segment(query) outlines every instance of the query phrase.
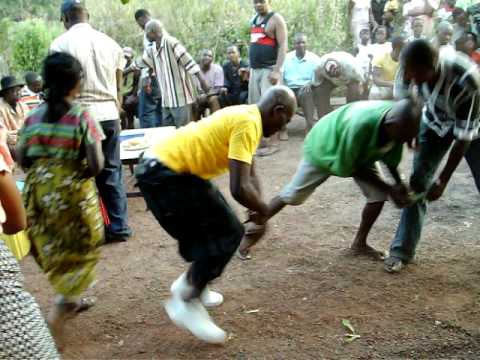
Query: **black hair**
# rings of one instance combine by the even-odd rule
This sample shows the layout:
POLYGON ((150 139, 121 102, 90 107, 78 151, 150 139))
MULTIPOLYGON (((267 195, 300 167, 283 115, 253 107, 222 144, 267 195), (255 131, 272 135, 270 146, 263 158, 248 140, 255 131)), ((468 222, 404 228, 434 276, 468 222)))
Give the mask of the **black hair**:
POLYGON ((24 77, 26 84, 29 85, 38 80, 40 75, 35 72, 27 72, 24 77))
POLYGON ((70 110, 71 105, 65 101, 65 97, 74 89, 81 80, 83 76, 82 66, 78 60, 69 54, 61 52, 56 52, 46 57, 44 61, 43 66, 43 73, 46 104, 48 105, 48 109, 45 120, 48 122, 56 122, 70 110))
POLYGON ((428 41, 422 39, 420 40, 415 40, 406 45, 402 51, 401 57, 401 61, 404 66, 409 68, 413 66, 415 67, 430 68, 434 68, 437 55, 436 51, 428 41))
POLYGON ((466 15, 467 13, 464 9, 457 7, 455 7, 452 12, 452 16, 455 21, 459 16, 460 16, 464 14, 466 15))
POLYGON ((470 31, 466 32, 465 31, 464 36, 467 37, 468 35, 472 36, 475 44, 475 47, 479 46, 478 45, 478 37, 474 32, 470 31))
POLYGON ((137 20, 143 17, 151 16, 149 11, 145 9, 140 9, 136 11, 134 17, 135 15, 135 19, 137 20))

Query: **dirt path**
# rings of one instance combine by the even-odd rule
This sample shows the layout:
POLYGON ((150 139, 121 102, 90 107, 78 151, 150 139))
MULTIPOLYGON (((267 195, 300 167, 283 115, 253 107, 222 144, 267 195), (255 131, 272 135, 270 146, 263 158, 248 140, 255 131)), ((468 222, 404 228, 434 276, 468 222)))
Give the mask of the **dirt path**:
MULTIPOLYGON (((288 359, 455 358, 474 359, 480 357, 480 231, 477 221, 480 214, 479 197, 468 169, 463 162, 444 198, 432 206, 418 254, 418 264, 411 266, 398 277, 383 272, 381 263, 352 257, 345 251, 354 235, 364 200, 352 181, 338 178, 329 179, 303 207, 287 209, 272 220, 269 234, 259 246, 253 261, 242 263, 235 259, 215 286, 225 294, 225 304, 211 312, 216 321, 232 335, 224 347, 206 345, 172 325, 163 311, 162 302, 168 295, 169 285, 185 267, 176 252, 176 243, 167 236, 146 210, 142 199, 129 199, 130 220, 136 235, 129 243, 102 247, 103 256, 98 268, 99 283, 90 293, 99 297, 98 306, 71 322, 68 329, 71 335, 70 343, 63 357, 70 359, 288 359), (348 345, 345 341, 341 319, 349 319, 361 337, 348 345)), ((275 195, 294 173, 301 151, 302 123, 295 121, 292 127, 292 139, 282 146, 282 151, 271 158, 261 159, 258 164, 267 198, 275 195)), ((47 311, 52 294, 49 284, 29 257, 23 264, 28 287, 47 311)), ((399 211, 388 204, 371 237, 371 243, 386 250, 398 223, 399 211)), ((222 190, 227 191, 227 178, 217 181, 222 190)), ((410 167, 410 154, 404 165, 406 172, 410 167)))

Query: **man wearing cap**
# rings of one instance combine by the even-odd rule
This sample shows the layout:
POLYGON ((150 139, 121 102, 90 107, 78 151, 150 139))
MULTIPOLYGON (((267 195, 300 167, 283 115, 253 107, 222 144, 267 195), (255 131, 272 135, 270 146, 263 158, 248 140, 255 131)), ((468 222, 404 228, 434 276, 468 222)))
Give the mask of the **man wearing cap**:
POLYGON ((317 104, 318 119, 331 112, 330 100, 331 94, 334 88, 342 85, 347 87, 347 103, 362 99, 364 80, 364 71, 356 58, 352 55, 346 52, 332 52, 321 57, 315 71, 315 79, 311 86, 318 92, 318 106, 317 104))
POLYGON ((131 235, 131 230, 127 222, 127 200, 123 185, 119 135, 121 130, 119 113, 122 99, 121 89, 125 60, 122 48, 112 39, 106 35, 92 28, 88 23, 89 15, 83 0, 64 0, 61 9, 61 19, 67 31, 54 40, 50 47, 50 52, 64 52, 73 56, 81 63, 84 73, 84 78, 78 102, 87 107, 94 119, 100 123, 106 136, 102 144, 105 160, 105 168, 96 179, 98 190, 107 208, 110 224, 106 229, 106 242, 113 242, 126 241, 131 235))
MULTIPOLYGON (((22 127, 29 110, 26 104, 19 101, 20 99, 20 92, 24 85, 13 76, 5 76, 0 81, 0 127, 6 128, 8 132, 7 135, 7 142, 11 150, 13 150, 17 141, 17 132, 22 127)), ((15 151, 11 151, 13 155, 15 151)))

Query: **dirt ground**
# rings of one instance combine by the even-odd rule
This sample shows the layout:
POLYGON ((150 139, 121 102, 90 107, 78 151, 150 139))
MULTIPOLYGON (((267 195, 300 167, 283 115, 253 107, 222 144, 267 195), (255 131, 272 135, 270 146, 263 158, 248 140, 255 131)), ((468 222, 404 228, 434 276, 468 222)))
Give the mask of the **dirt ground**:
MULTIPOLYGON (((129 199, 130 223, 136 235, 127 243, 102 247, 102 259, 98 266, 98 285, 88 293, 98 297, 98 305, 89 312, 79 316, 68 325, 69 343, 63 355, 67 359, 380 359, 438 359, 453 358, 472 359, 480 357, 480 230, 476 222, 480 215, 479 197, 467 166, 462 163, 443 198, 431 206, 422 241, 417 253, 417 264, 409 266, 401 275, 390 275, 383 271, 382 264, 368 259, 351 257, 346 251, 355 233, 364 199, 351 179, 331 178, 302 206, 287 208, 271 221, 269 233, 258 247, 252 261, 244 262, 234 259, 214 287, 225 295, 225 304, 210 312, 216 322, 230 333, 230 340, 223 346, 207 345, 171 324, 161 305, 168 296, 171 283, 186 267, 177 253, 176 242, 168 237, 145 209, 143 198, 129 199), (348 319, 361 337, 350 343, 345 342, 347 330, 342 326, 342 319, 348 319)), ((291 126, 291 138, 275 156, 257 161, 266 198, 274 196, 291 177, 300 158, 303 135, 303 122, 297 119, 291 126)), ((53 297, 51 288, 30 257, 22 263, 28 287, 46 313, 53 297)), ((371 234, 371 244, 386 250, 398 223, 400 212, 388 204, 371 234)), ((233 205, 229 195, 226 176, 217 182, 233 205)), ((409 153, 402 166, 408 175, 411 157, 409 153)), ((133 179, 127 174, 128 187, 132 189, 133 179)), ((234 205, 242 217, 241 207, 234 205)))

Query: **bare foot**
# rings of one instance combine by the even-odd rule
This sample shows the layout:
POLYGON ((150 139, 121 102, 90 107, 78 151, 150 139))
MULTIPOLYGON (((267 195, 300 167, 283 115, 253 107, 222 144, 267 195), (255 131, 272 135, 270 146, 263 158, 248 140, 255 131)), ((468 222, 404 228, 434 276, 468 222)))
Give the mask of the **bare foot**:
POLYGON ((353 244, 350 249, 350 253, 354 256, 364 256, 372 258, 374 260, 381 261, 385 259, 386 254, 382 251, 377 250, 374 248, 368 245, 363 245, 361 246, 353 244))

